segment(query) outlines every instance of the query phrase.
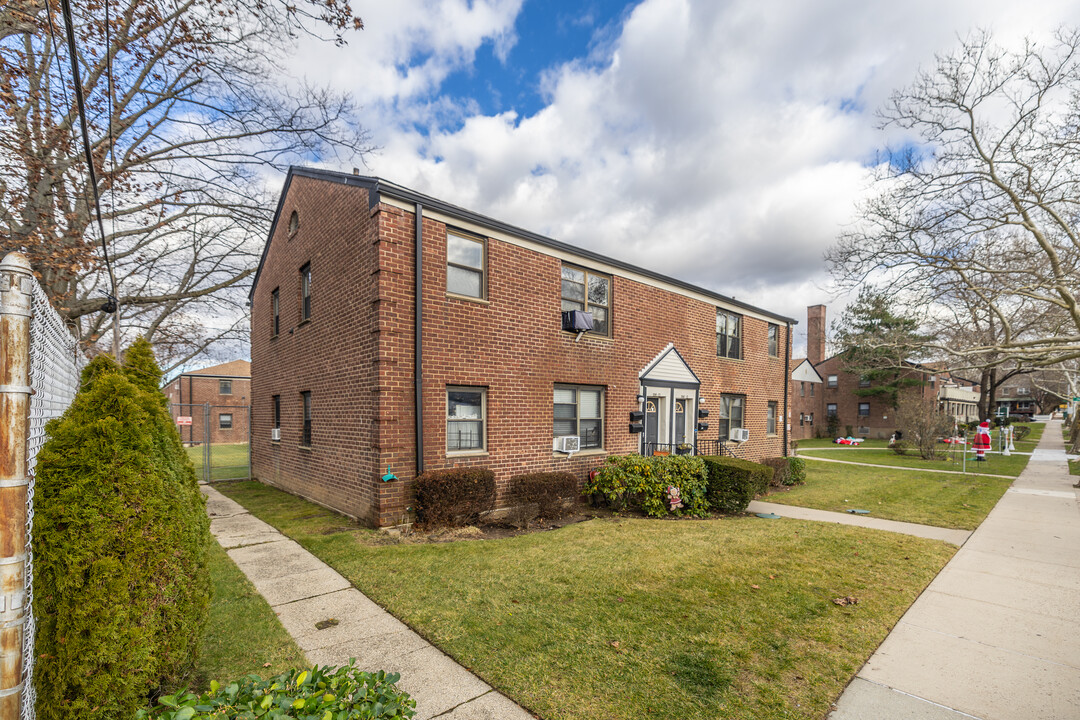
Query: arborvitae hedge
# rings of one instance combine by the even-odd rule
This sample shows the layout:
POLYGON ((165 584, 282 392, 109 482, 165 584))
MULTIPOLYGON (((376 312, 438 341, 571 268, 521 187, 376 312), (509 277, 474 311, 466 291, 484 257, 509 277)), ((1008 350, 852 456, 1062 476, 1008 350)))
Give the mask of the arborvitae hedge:
POLYGON ((194 471, 182 447, 159 388, 160 374, 147 343, 137 343, 129 352, 123 369, 107 356, 96 357, 84 371, 82 388, 66 413, 46 426, 49 438, 38 457, 34 521, 36 649, 35 684, 39 719, 131 718, 158 686, 174 679, 192 664, 207 619, 210 585, 206 564, 208 521, 194 471))

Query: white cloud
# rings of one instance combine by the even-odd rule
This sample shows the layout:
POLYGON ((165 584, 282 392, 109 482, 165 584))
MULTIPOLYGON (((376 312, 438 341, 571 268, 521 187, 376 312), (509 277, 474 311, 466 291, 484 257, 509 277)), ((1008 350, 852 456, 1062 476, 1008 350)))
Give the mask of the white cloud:
POLYGON ((989 27, 1007 40, 1080 20, 1076 4, 1049 0, 1034 5, 1002 0, 891 3, 850 0, 801 4, 777 0, 643 0, 617 26, 602 30, 588 56, 528 79, 542 89, 546 106, 528 117, 511 110, 489 116, 438 96, 439 86, 452 71, 468 71, 480 46, 489 42, 511 67, 520 0, 405 1, 358 6, 367 28, 346 51, 304 46, 301 67, 318 68, 338 87, 351 89, 366 107, 366 121, 383 151, 370 162, 372 171, 400 183, 542 233, 667 273, 800 319, 807 305, 830 300, 822 256, 850 215, 867 179, 864 164, 883 141, 872 113, 890 94, 975 26, 989 27))

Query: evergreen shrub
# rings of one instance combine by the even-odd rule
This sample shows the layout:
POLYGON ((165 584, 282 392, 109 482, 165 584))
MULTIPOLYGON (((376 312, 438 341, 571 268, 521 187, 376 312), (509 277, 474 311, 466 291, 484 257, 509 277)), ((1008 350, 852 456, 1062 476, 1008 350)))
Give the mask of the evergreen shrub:
POLYGON ((743 512, 756 495, 764 492, 772 479, 773 469, 764 465, 736 458, 716 456, 709 456, 702 458, 706 467, 708 483, 707 493, 709 505, 716 510, 730 513, 743 512))
POLYGON ((494 508, 496 489, 494 474, 489 468, 463 467, 430 471, 420 474, 414 481, 415 505, 419 523, 427 527, 468 525, 476 523, 481 516, 494 508))
POLYGON ((572 500, 578 496, 578 478, 570 472, 538 472, 513 476, 510 480, 510 495, 519 503, 536 506, 536 516, 551 520, 559 517, 565 512, 567 500, 572 500))
POLYGON ((208 613, 210 585, 206 562, 209 523, 193 469, 183 450, 158 385, 161 377, 147 342, 131 347, 125 368, 106 355, 95 358, 83 372, 81 389, 64 415, 46 425, 48 439, 38 456, 34 522, 36 653, 35 680, 38 719, 130 718, 161 685, 174 682, 193 664, 208 613))
POLYGON ((604 465, 598 467, 584 489, 587 495, 599 494, 616 510, 632 507, 641 510, 650 516, 659 517, 672 513, 676 515, 701 517, 707 514, 705 466, 701 458, 696 456, 661 456, 645 457, 635 454, 624 456, 610 456, 604 465), (677 488, 681 506, 672 507, 669 491, 671 487, 677 488))
POLYGON ((799 484, 804 484, 806 480, 806 464, 803 458, 793 456, 788 458, 788 472, 784 484, 788 486, 799 484))
POLYGON ((216 681, 211 683, 210 691, 200 696, 187 691, 159 698, 154 709, 140 711, 135 720, 247 720, 253 718, 272 720, 298 719, 309 720, 407 720, 415 715, 415 701, 396 687, 400 675, 382 672, 370 673, 357 670, 351 663, 339 668, 317 666, 309 670, 291 670, 264 681, 253 675, 221 687, 216 681))

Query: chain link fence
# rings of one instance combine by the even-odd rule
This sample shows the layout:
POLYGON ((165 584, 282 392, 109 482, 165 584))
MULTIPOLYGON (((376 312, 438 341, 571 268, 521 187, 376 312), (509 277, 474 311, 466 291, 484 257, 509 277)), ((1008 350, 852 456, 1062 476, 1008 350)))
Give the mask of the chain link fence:
POLYGON ((33 390, 30 400, 29 425, 27 444, 27 463, 29 478, 27 502, 26 622, 24 628, 22 719, 34 720, 36 695, 32 679, 33 668, 35 627, 32 609, 33 593, 33 560, 31 546, 33 519, 34 473, 37 455, 46 440, 45 425, 51 420, 60 416, 70 405, 79 387, 81 372, 87 361, 74 335, 70 332, 61 316, 55 311, 40 284, 33 282, 32 317, 30 329, 30 384, 33 390))

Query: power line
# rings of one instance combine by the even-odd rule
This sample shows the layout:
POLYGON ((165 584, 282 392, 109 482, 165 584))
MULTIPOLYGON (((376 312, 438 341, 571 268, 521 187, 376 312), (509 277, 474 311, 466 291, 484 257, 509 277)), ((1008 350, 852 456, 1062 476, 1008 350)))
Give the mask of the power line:
MULTIPOLYGON (((111 262, 109 258, 105 232, 102 219, 96 174, 89 141, 83 92, 77 59, 73 21, 69 0, 60 0, 65 23, 70 62, 80 126, 82 132, 83 148, 89 176, 101 241, 103 257, 110 281, 111 293, 108 297, 108 302, 102 307, 104 311, 114 313, 114 338, 113 345, 114 355, 119 359, 118 321, 119 317, 119 305, 115 277, 111 262)), ((111 139, 111 111, 109 117, 111 139)))

